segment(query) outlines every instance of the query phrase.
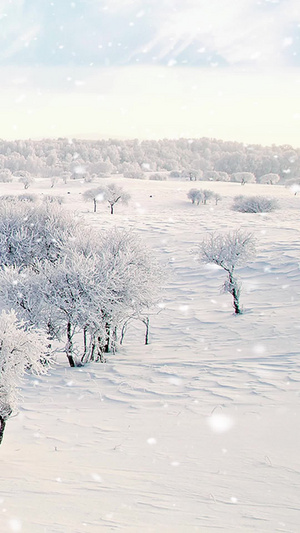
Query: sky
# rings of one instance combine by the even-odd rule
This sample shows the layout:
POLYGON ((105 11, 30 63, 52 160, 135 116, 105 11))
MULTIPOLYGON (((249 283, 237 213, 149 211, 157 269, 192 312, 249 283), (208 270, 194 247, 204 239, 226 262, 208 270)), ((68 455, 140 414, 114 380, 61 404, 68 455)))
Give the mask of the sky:
POLYGON ((208 137, 261 144, 289 144, 300 147, 300 0, 9 0, 1 0, 0 5, 0 137, 4 139, 56 137, 107 138, 138 138, 143 139, 208 137))

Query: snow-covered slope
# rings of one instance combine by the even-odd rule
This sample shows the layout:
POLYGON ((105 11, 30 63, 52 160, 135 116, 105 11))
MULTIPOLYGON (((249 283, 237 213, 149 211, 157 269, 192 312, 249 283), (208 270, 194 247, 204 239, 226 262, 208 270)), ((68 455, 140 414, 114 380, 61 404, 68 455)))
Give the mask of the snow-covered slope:
MULTIPOLYGON (((160 312, 151 316, 151 345, 143 346, 144 329, 140 324, 132 324, 118 353, 110 355, 106 364, 90 365, 81 369, 71 369, 63 358, 47 377, 26 377, 19 415, 9 420, 1 449, 0 531, 30 533, 96 533, 100 531, 153 532, 298 532, 300 521, 300 443, 299 368, 300 230, 299 219, 300 199, 281 186, 245 185, 218 183, 158 182, 117 178, 132 195, 129 207, 117 205, 114 217, 103 204, 95 215, 90 205, 81 201, 82 193, 93 184, 69 183, 50 190, 46 181, 37 183, 30 189, 33 194, 64 194, 66 208, 75 210, 89 224, 100 229, 113 225, 134 229, 167 267, 168 276, 160 312), (251 230, 257 241, 257 256, 239 271, 243 286, 241 298, 245 313, 240 316, 234 316, 229 294, 219 294, 225 276, 222 270, 196 263, 192 249, 210 231, 226 231, 239 227, 251 230), (282 209, 266 215, 238 213, 231 210, 232 197, 240 193, 270 195, 278 198, 282 209), (217 205, 193 206, 185 195, 192 186, 209 188, 222 194, 223 200, 217 205)), ((0 193, 6 194, 10 188, 21 194, 20 185, 1 184, 0 193)))

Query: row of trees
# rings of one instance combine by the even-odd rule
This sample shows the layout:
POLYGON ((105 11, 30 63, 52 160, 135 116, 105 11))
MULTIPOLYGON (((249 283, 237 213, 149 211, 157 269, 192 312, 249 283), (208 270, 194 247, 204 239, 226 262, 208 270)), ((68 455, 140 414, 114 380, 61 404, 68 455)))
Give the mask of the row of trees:
POLYGON ((23 372, 29 367, 38 372, 46 368, 55 351, 64 351, 71 367, 84 365, 90 361, 104 361, 105 353, 115 349, 116 344, 124 337, 125 328, 129 321, 135 319, 142 320, 149 327, 148 315, 151 308, 155 308, 161 296, 162 270, 152 254, 132 232, 114 229, 100 233, 85 229, 83 223, 64 212, 59 205, 45 202, 38 205, 12 200, 0 202, 0 295, 4 313, 1 318, 0 339, 0 441, 4 430, 6 420, 13 410, 16 386, 23 372))
MULTIPOLYGON (((264 213, 273 211, 279 207, 277 200, 273 198, 262 196, 249 196, 239 195, 234 198, 232 209, 236 211, 248 213, 264 213)), ((214 199, 216 204, 222 199, 221 195, 212 191, 208 189, 200 189, 192 188, 187 194, 188 199, 190 199, 192 203, 196 205, 202 204, 206 205, 209 200, 214 199)))
POLYGON ((252 173, 257 181, 270 174, 279 176, 282 181, 300 176, 300 149, 288 145, 264 147, 260 145, 247 145, 235 142, 226 142, 211 138, 150 141, 126 140, 104 140, 94 141, 62 139, 45 139, 41 141, 24 140, 14 141, 0 141, 0 170, 6 169, 11 172, 26 171, 33 175, 44 177, 59 176, 84 177, 88 178, 94 175, 117 173, 121 174, 168 171, 182 171, 193 174, 204 173, 208 179, 227 179, 226 174, 230 176, 242 172, 252 173))

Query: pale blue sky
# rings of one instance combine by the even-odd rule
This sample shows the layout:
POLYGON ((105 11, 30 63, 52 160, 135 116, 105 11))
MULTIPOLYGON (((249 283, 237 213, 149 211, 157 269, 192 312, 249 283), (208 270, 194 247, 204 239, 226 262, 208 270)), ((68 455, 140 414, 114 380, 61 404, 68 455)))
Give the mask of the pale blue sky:
POLYGON ((300 13, 299 0, 51 0, 0 0, 0 72, 2 80, 0 106, 0 138, 18 138, 52 136, 113 137, 136 137, 145 138, 206 136, 266 144, 277 143, 300 145, 300 13))

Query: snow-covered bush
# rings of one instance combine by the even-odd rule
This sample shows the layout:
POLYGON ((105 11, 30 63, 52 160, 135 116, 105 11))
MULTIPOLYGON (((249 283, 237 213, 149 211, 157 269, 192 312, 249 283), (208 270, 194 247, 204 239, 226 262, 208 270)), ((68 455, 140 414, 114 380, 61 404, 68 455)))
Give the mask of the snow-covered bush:
POLYGON ((242 265, 253 256, 255 249, 253 236, 250 233, 239 230, 223 234, 211 234, 204 240, 200 244, 197 250, 198 259, 202 262, 215 264, 227 271, 228 277, 223 286, 223 291, 231 294, 233 298, 233 306, 236 314, 241 314, 242 312, 239 301, 241 286, 235 275, 235 268, 242 265))
POLYGON ((44 202, 52 203, 56 204, 61 205, 64 203, 65 199, 63 196, 57 195, 46 195, 42 197, 44 202))
POLYGON ((213 191, 205 189, 199 189, 193 188, 187 193, 187 197, 191 200, 193 204, 195 204, 199 205, 199 203, 201 203, 206 204, 209 199, 213 198, 216 195, 213 191))
POLYGON ((236 211, 248 213, 258 213, 269 212, 273 211, 278 208, 278 203, 276 199, 259 196, 245 196, 241 195, 234 198, 234 203, 232 209, 236 211))
POLYGON ((140 171, 128 171, 123 173, 124 177, 124 178, 135 179, 145 179, 146 177, 144 172, 140 171))
POLYGON ((18 321, 15 313, 2 311, 0 318, 0 445, 2 440, 6 422, 16 407, 18 398, 18 388, 25 373, 29 371, 38 374, 46 373, 47 367, 45 364, 46 348, 44 340, 42 335, 39 331, 31 329, 26 329, 24 323, 18 321))
POLYGON ((37 196, 35 194, 31 194, 25 193, 26 194, 18 195, 17 200, 21 201, 22 202, 28 202, 35 203, 37 200, 37 196))

